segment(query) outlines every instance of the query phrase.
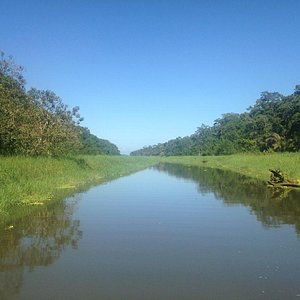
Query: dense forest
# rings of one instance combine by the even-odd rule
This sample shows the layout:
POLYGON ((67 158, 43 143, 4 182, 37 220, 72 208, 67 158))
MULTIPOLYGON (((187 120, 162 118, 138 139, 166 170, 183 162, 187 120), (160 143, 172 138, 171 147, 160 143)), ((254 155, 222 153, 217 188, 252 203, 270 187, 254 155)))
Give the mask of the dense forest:
POLYGON ((34 156, 39 155, 54 156, 72 154, 105 154, 116 155, 120 154, 118 148, 113 144, 107 140, 101 139, 90 133, 88 129, 79 125, 83 120, 79 113, 79 106, 69 109, 54 92, 47 90, 40 90, 33 88, 26 90, 26 81, 23 75, 23 67, 16 64, 11 57, 7 58, 3 52, 1 52, 0 61, 0 155, 29 155, 34 156))
POLYGON ((297 85, 293 94, 284 96, 277 92, 262 92, 260 98, 245 112, 240 114, 236 113, 229 113, 223 114, 221 118, 215 120, 213 126, 201 125, 194 134, 182 138, 180 137, 153 146, 149 146, 131 153, 131 155, 163 156, 184 155, 223 155, 247 152, 264 152, 269 151, 282 152, 286 151, 295 152, 300 150, 300 85, 297 85))

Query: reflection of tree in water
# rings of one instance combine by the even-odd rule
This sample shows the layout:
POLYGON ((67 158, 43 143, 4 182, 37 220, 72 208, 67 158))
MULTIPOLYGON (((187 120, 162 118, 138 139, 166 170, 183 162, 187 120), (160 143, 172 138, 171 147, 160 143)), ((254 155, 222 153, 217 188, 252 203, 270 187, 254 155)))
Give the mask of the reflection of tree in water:
POLYGON ((23 273, 27 267, 31 272, 36 266, 46 266, 54 263, 59 257, 61 253, 65 248, 70 246, 76 250, 78 241, 81 237, 83 233, 79 230, 80 220, 73 220, 73 215, 77 201, 73 198, 72 202, 67 200, 54 203, 37 211, 30 215, 20 219, 15 223, 13 228, 1 226, 0 233, 0 299, 13 299, 20 291, 22 285, 23 273))
POLYGON ((178 177, 192 180, 198 184, 200 193, 213 193, 216 198, 220 199, 228 205, 238 204, 242 204, 250 208, 252 212, 256 215, 258 220, 262 222, 265 226, 279 226, 282 224, 289 224, 294 225, 298 234, 300 234, 300 191, 293 189, 272 189, 267 187, 263 182, 232 172, 217 169, 196 167, 171 164, 161 164, 154 167, 158 170, 166 172, 171 175, 178 177))

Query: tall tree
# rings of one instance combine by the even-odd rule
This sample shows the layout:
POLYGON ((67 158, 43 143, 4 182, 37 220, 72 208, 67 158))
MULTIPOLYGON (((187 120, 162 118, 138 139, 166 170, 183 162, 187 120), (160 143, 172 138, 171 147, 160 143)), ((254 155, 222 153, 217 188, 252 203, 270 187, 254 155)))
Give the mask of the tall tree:
MULTIPOLYGON (((19 66, 13 61, 12 57, 6 57, 2 51, 0 57, 0 154, 10 155, 14 154, 37 155, 59 155, 73 153, 85 153, 86 147, 82 132, 82 127, 79 126, 83 119, 79 113, 79 107, 69 108, 63 103, 62 99, 53 92, 48 90, 40 90, 32 88, 27 92, 25 88, 25 80, 23 76, 23 67, 19 66)), ((97 153, 110 154, 119 154, 118 148, 107 140, 103 140, 94 136, 87 130, 89 139, 96 142, 97 153)))

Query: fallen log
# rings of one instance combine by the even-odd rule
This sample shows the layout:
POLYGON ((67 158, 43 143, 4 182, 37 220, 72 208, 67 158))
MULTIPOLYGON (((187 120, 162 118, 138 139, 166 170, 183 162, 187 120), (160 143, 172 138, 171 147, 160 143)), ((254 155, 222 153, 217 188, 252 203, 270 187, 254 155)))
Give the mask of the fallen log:
POLYGON ((269 184, 275 187, 293 187, 300 188, 300 184, 294 183, 284 182, 280 183, 276 183, 269 181, 268 182, 269 184))
POLYGON ((294 179, 290 178, 284 173, 280 170, 273 170, 269 169, 269 170, 271 173, 270 177, 270 181, 267 183, 274 187, 291 187, 300 188, 300 184, 299 180, 294 179))

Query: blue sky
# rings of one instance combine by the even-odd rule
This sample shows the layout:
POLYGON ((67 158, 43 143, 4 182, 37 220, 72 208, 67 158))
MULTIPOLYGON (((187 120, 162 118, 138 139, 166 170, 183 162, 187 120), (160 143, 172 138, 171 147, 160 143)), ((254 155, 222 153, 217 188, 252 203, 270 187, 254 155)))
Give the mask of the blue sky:
POLYGON ((99 137, 108 139, 117 145, 123 154, 144 146, 191 134, 203 123, 209 125, 223 113, 232 112, 243 112, 258 99, 262 91, 277 91, 283 94, 292 94, 295 85, 300 83, 300 0, 294 0, 248 0, 225 1, 159 0, 125 0, 87 1, 69 0, 27 1, 0 0, 0 50, 14 57, 16 62, 25 66, 28 87, 53 90, 70 106, 78 105, 85 120, 83 124, 99 137))

